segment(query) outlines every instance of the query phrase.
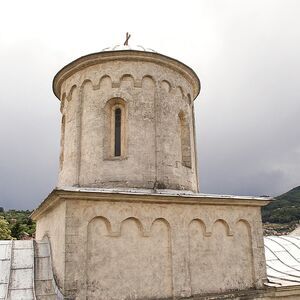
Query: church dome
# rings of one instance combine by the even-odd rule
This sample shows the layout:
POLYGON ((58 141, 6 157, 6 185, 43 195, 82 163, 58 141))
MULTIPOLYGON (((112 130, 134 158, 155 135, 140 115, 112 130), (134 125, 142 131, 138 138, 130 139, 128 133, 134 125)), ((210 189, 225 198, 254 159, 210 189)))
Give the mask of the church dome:
POLYGON ((121 51, 132 50, 137 51, 152 52, 156 52, 156 51, 150 48, 146 48, 140 45, 138 45, 130 46, 128 42, 131 36, 127 31, 126 35, 126 39, 124 43, 125 44, 119 44, 112 47, 109 47, 102 49, 102 52, 111 51, 121 51))
POLYGON ((139 51, 152 52, 156 52, 156 51, 150 48, 146 48, 140 45, 133 45, 135 46, 129 45, 123 45, 119 44, 112 47, 109 47, 102 49, 102 52, 111 51, 123 51, 130 50, 139 51))

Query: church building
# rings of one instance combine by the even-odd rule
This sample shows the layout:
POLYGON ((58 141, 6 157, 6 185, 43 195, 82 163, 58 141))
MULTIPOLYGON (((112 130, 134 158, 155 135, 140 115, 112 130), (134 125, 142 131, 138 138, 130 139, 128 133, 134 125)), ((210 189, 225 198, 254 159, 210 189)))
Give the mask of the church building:
POLYGON ((280 262, 284 259, 274 255, 272 239, 268 241, 271 276, 267 272, 261 217, 261 207, 270 203, 270 198, 202 194, 199 189, 196 151, 194 102, 201 89, 199 78, 191 68, 178 60, 139 46, 130 47, 127 40, 124 45, 107 48, 100 52, 81 57, 67 65, 58 72, 53 81, 53 92, 60 102, 61 116, 61 146, 58 185, 31 215, 37 224, 35 241, 0 241, 0 300, 11 299, 145 300, 168 299, 300 299, 300 289, 298 275, 293 274, 283 280, 272 255, 280 262))

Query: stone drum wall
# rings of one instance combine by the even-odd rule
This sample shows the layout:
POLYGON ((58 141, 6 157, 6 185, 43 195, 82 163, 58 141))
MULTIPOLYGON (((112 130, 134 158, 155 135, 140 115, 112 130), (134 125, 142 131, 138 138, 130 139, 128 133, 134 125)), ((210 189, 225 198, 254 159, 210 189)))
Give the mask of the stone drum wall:
POLYGON ((194 72, 186 66, 170 58, 153 53, 133 51, 123 51, 121 52, 101 53, 79 59, 60 71, 54 81, 54 91, 61 100, 62 124, 59 187, 68 186, 76 186, 110 188, 120 187, 140 188, 179 189, 198 191, 196 165, 194 127, 194 113, 193 100, 199 92, 200 87, 198 79, 194 72), (116 144, 118 139, 120 148, 116 154, 116 144), (116 112, 120 117, 119 123, 116 123, 116 112))

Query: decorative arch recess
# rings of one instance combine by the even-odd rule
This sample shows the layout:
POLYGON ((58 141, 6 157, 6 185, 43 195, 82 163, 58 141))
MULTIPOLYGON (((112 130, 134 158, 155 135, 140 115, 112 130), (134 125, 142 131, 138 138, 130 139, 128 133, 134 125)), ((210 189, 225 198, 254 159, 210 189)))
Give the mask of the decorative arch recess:
POLYGON ((124 74, 120 79, 120 86, 123 87, 129 87, 133 88, 135 84, 135 81, 132 75, 130 74, 124 74))
POLYGON ((104 155, 104 159, 122 159, 126 158, 127 148, 127 103, 123 98, 116 97, 108 100, 105 106, 105 120, 104 155))
POLYGON ((190 128, 189 123, 184 112, 180 111, 178 115, 179 119, 180 131, 181 151, 181 157, 182 165, 191 169, 192 165, 191 149, 191 145, 190 128))
POLYGON ((171 86, 170 82, 166 80, 162 80, 161 83, 161 88, 164 89, 168 94, 171 90, 171 86))
POLYGON ((145 75, 144 77, 143 75, 142 82, 142 87, 149 87, 153 88, 155 86, 155 82, 154 78, 150 75, 145 75))
POLYGON ((60 111, 63 115, 64 112, 65 105, 66 99, 66 93, 63 93, 61 98, 60 111))
POLYGON ((227 222, 223 219, 218 219, 213 223, 213 231, 214 229, 214 228, 216 225, 217 227, 219 223, 220 224, 224 225, 222 227, 224 228, 227 235, 227 236, 231 236, 233 235, 232 230, 228 223, 229 222, 227 222))
POLYGON ((152 223, 150 236, 142 235, 143 225, 141 221, 134 217, 130 217, 123 220, 120 225, 120 235, 113 235, 111 232, 111 225, 109 220, 103 217, 96 217, 90 221, 87 227, 87 252, 86 261, 87 283, 87 297, 90 299, 113 299, 130 298, 133 292, 137 298, 143 298, 151 299, 159 297, 167 298, 173 296, 172 273, 172 267, 170 243, 170 229, 168 223, 162 219, 157 219, 152 223), (118 289, 110 289, 113 285, 118 285, 118 289))
POLYGON ((182 99, 184 99, 184 92, 182 87, 181 86, 177 86, 176 88, 182 99))
POLYGON ((241 220, 231 225, 235 228, 230 228, 229 223, 222 219, 218 219, 213 223, 211 236, 205 235, 205 224, 198 220, 193 220, 189 226, 189 266, 191 277, 191 282, 192 294, 210 293, 221 292, 228 290, 240 289, 241 290, 254 287, 253 258, 253 253, 249 223, 241 220), (230 234, 232 230, 235 234, 230 234))
POLYGON ((188 93, 187 96, 187 101, 190 106, 192 103, 191 95, 188 93))
POLYGON ((99 83, 98 85, 100 89, 112 88, 112 80, 110 76, 109 75, 105 75, 100 78, 99 83))

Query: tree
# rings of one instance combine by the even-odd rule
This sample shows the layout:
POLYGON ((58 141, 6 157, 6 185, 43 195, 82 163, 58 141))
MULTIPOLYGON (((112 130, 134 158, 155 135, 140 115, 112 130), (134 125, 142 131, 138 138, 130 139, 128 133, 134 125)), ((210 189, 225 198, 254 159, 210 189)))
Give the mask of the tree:
POLYGON ((0 240, 8 240, 12 239, 11 232, 9 228, 9 223, 2 217, 0 217, 0 240))
POLYGON ((17 222, 16 224, 15 222, 15 226, 14 224, 11 230, 11 234, 14 238, 19 239, 20 239, 21 233, 22 235, 22 230, 21 226, 19 222, 17 222))

